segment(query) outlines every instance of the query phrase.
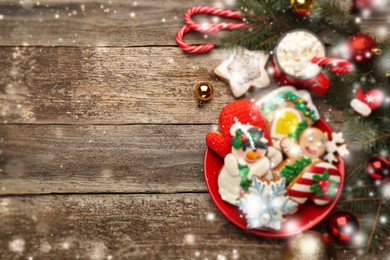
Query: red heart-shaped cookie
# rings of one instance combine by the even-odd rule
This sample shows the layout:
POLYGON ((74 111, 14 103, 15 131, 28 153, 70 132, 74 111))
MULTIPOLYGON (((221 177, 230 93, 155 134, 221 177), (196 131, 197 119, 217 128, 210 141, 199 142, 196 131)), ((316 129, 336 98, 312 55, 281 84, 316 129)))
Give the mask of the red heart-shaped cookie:
POLYGON ((230 103, 223 108, 220 114, 219 121, 219 131, 213 131, 207 134, 206 138, 206 142, 209 147, 223 159, 227 154, 231 152, 230 141, 232 137, 230 134, 230 130, 233 125, 237 123, 245 124, 249 124, 255 127, 261 128, 264 132, 264 136, 268 139, 269 145, 273 145, 267 128, 266 122, 260 110, 256 105, 256 104, 248 100, 239 100, 230 103))

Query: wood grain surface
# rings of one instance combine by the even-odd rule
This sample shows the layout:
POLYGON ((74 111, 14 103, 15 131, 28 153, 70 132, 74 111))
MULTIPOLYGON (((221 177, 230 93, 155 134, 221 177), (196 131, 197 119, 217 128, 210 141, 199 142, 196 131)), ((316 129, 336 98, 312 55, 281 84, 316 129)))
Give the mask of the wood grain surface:
MULTIPOLYGON (((183 14, 188 7, 204 4, 222 7, 233 6, 233 1, 167 0, 126 1, 122 0, 104 1, 66 0, 34 1, 7 1, 0 1, 0 150, 0 259, 242 259, 281 259, 285 240, 269 239, 253 236, 235 227, 217 209, 208 195, 203 176, 203 159, 206 133, 216 127, 221 108, 234 99, 225 83, 218 81, 213 71, 226 54, 219 51, 204 55, 186 55, 175 44, 175 33, 183 24, 183 14), (215 97, 200 109, 193 94, 194 85, 203 81, 211 82, 215 87, 215 97)), ((390 27, 388 9, 362 21, 365 30, 382 38, 390 27)), ((338 247, 338 259, 384 259, 390 255, 389 248, 376 252, 367 252, 345 247, 338 247)), ((346 111, 339 111, 326 104, 323 99, 317 97, 315 101, 321 113, 337 131, 342 129, 346 111)), ((193 33, 185 37, 190 43, 216 41, 216 36, 193 33)), ((249 93, 246 98, 256 100, 274 88, 249 93)), ((209 17, 199 16, 196 20, 207 21, 209 17)))
POLYGON ((206 192, 203 175, 203 156, 206 145, 204 140, 206 135, 212 128, 211 126, 193 125, 96 125, 80 126, 72 125, 8 125, 1 128, 0 135, 4 138, 2 142, 3 151, 0 163, 3 165, 0 181, 2 187, 1 194, 78 193, 100 192, 153 193, 201 192, 206 192))
MULTIPOLYGON (((0 226, 2 233, 0 237, 0 258, 5 259, 14 259, 23 256, 35 259, 124 259, 256 259, 281 259, 285 239, 268 239, 249 234, 231 224, 216 208, 207 194, 134 194, 130 195, 71 195, 31 196, 0 198, 0 226)), ((374 253, 362 256, 354 249, 343 249, 339 251, 339 259, 352 259, 357 256, 361 259, 383 259, 384 253, 374 253)))

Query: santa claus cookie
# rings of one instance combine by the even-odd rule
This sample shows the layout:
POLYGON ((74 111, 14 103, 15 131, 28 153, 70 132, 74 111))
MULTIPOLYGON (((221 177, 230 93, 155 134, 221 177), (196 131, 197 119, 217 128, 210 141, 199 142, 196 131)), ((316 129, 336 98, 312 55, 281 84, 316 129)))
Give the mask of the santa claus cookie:
POLYGON ((319 114, 317 108, 312 102, 310 94, 304 90, 297 91, 294 87, 286 86, 277 89, 265 97, 261 99, 256 103, 261 110, 266 119, 267 125, 274 143, 275 147, 279 147, 279 142, 281 138, 286 137, 290 134, 295 132, 299 125, 304 119, 310 127, 312 125, 319 119, 319 114))

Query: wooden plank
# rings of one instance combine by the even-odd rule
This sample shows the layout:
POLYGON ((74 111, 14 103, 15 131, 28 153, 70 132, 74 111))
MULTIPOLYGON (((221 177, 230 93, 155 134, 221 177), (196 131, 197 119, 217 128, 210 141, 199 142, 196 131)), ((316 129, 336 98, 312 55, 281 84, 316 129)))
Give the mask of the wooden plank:
MULTIPOLYGON (((203 156, 206 145, 205 140, 206 134, 217 126, 209 125, 36 125, 3 125, 0 129, 0 194, 84 193, 113 192, 147 193, 200 192, 207 191, 203 176, 203 156)), ((341 123, 336 123, 330 122, 336 132, 341 127, 341 123)), ((329 112, 331 117, 336 117, 339 113, 329 112)))
POLYGON ((83 126, 55 125, 11 125, 0 127, 0 145, 1 149, 0 160, 0 194, 70 193, 87 193, 110 192, 141 193, 206 192, 206 188, 203 175, 203 156, 206 145, 204 140, 207 132, 211 130, 213 126, 157 125, 83 126))
MULTIPOLYGON (((198 5, 208 5, 226 8, 233 8, 235 4, 231 1, 211 2, 196 0, 183 1, 171 0, 164 1, 154 0, 132 1, 121 0, 111 1, 98 0, 91 2, 83 0, 58 1, 54 0, 46 0, 35 2, 30 0, 18 1, 7 1, 0 2, 0 46, 115 46, 176 45, 175 38, 176 31, 183 25, 183 14, 190 7, 198 5)), ((386 13, 390 12, 389 8, 380 13, 375 15, 363 20, 363 30, 380 35, 383 27, 390 29, 386 13)), ((204 40, 204 34, 190 33, 186 38, 189 42, 198 43, 209 41, 215 42, 218 36, 211 34, 204 40)), ((202 16, 195 18, 199 21, 210 21, 210 17, 202 16)), ((350 5, 349 1, 346 8, 350 5)))
MULTIPOLYGON (((175 38, 176 31, 183 25, 183 14, 189 7, 205 4, 214 5, 218 4, 197 0, 182 1, 172 0, 161 1, 155 0, 131 1, 121 0, 111 1, 99 0, 95 1, 75 0, 66 1, 46 0, 34 2, 29 0, 19 1, 8 1, 0 2, 0 46, 106 46, 117 46, 176 45, 175 38)), ((187 39, 191 42, 205 42, 204 34, 190 33, 187 39)), ((200 16, 200 21, 209 19, 200 16)), ((213 35, 207 40, 215 40, 213 35)))
MULTIPOLYGON (((27 47, 17 48, 2 47, 0 51, 0 70, 3 75, 0 79, 0 123, 59 124, 199 124, 216 124, 219 112, 226 104, 234 100, 228 86, 217 79, 213 71, 223 56, 220 51, 210 55, 186 55, 176 48, 149 47, 137 48, 43 48, 27 47), (203 81, 207 81, 215 85, 215 94, 213 99, 201 108, 197 108, 197 101, 193 92, 194 86, 203 81)), ((267 88, 262 90, 252 92, 244 98, 260 98, 273 88, 267 88)), ((323 98, 317 98, 318 105, 324 104, 323 98)))
MULTIPOLYGON (((0 255, 2 259, 26 259, 30 257, 34 259, 123 259, 218 259, 258 259, 282 259, 284 242, 280 239, 267 239, 248 234, 231 224, 217 209, 207 194, 189 194, 149 195, 101 195, 10 197, 0 198, 0 226, 2 234, 0 238, 0 255)), ((384 259, 388 250, 359 255, 359 259, 384 259)), ((339 259, 347 258, 351 259, 359 254, 358 250, 339 250, 339 259)))
POLYGON ((0 97, 3 104, 0 108, 3 123, 26 123, 96 124, 115 124, 156 123, 164 124, 183 123, 205 123, 216 122, 219 110, 228 102, 233 99, 227 86, 217 80, 212 71, 219 62, 208 57, 202 56, 185 55, 177 48, 154 48, 148 47, 138 48, 12 48, 0 48, 0 57, 3 61, 0 66, 3 75, 0 80, 0 97), (215 97, 203 108, 198 108, 194 92, 195 85, 203 81, 207 81, 215 84, 215 97))

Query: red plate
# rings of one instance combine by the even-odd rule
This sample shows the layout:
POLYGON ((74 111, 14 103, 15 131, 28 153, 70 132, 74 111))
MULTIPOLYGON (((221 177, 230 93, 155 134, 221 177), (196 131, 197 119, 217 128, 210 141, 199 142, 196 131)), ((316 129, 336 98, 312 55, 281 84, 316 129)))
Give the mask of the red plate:
MULTIPOLYGON (((342 192, 342 188, 344 184, 345 174, 345 166, 344 161, 339 160, 339 163, 335 164, 341 174, 340 188, 334 200, 326 206, 318 206, 309 201, 295 214, 287 218, 282 224, 282 228, 279 230, 263 229, 259 230, 255 229, 247 229, 244 215, 238 208, 222 200, 218 190, 218 175, 223 166, 223 160, 214 153, 211 149, 207 148, 205 153, 204 164, 204 170, 205 180, 211 197, 219 209, 229 220, 242 229, 254 234, 267 237, 287 237, 310 229, 320 223, 330 213, 337 203, 342 192)), ((329 136, 333 132, 329 125, 324 120, 320 119, 314 126, 329 134, 329 136)))

